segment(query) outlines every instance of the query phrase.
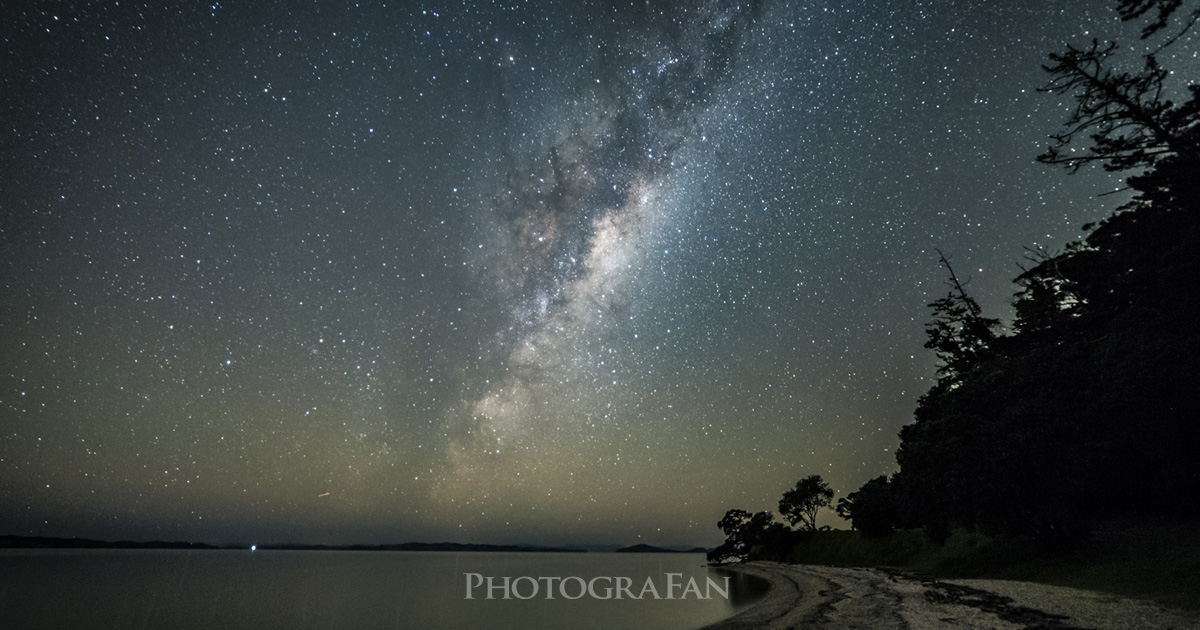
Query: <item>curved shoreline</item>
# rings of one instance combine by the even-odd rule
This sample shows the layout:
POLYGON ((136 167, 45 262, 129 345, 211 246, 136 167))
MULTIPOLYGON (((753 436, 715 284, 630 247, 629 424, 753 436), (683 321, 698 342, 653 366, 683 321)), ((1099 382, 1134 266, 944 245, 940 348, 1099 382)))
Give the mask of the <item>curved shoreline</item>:
POLYGON ((881 569, 793 565, 770 562, 751 562, 721 567, 766 579, 771 586, 764 598, 746 610, 720 622, 705 626, 702 630, 788 629, 843 630, 866 628, 885 630, 1022 630, 1033 628, 1052 630, 1200 630, 1200 614, 1169 609, 1150 602, 1072 588, 1013 581, 973 579, 928 581, 881 569))
POLYGON ((724 565, 720 568, 747 574, 767 580, 770 584, 768 592, 762 599, 749 608, 725 620, 706 626, 701 630, 747 630, 759 628, 785 628, 799 625, 816 616, 823 601, 827 600, 828 582, 802 570, 796 570, 802 565, 789 565, 772 562, 757 561, 748 563, 724 565))

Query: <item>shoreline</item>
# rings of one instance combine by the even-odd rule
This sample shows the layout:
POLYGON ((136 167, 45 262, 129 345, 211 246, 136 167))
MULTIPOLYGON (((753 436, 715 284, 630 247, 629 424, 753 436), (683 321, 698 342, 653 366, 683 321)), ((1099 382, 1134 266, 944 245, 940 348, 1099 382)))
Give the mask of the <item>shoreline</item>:
POLYGON ((879 569, 786 564, 758 561, 721 567, 769 580, 771 586, 763 599, 730 618, 705 626, 700 630, 736 630, 800 628, 818 630, 848 630, 855 627, 885 630, 1018 630, 1037 628, 1064 630, 1200 630, 1200 614, 1166 608, 1155 603, 1086 590, 1015 581, 982 579, 923 580, 903 573, 879 569))
POLYGON ((791 570, 802 565, 788 565, 774 562, 757 561, 746 563, 721 565, 721 568, 757 577, 768 581, 770 586, 763 598, 748 608, 724 620, 705 626, 700 630, 750 630, 760 628, 781 628, 798 627, 816 616, 822 603, 827 599, 828 583, 807 572, 791 570))

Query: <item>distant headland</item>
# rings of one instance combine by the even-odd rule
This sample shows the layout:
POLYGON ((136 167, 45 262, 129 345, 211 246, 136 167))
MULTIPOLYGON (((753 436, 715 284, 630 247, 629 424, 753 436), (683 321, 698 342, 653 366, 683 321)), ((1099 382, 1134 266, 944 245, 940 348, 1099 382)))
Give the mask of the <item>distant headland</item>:
POLYGON ((614 553, 707 553, 708 549, 701 547, 697 547, 689 549, 677 549, 665 548, 644 544, 638 544, 631 546, 617 549, 614 553))

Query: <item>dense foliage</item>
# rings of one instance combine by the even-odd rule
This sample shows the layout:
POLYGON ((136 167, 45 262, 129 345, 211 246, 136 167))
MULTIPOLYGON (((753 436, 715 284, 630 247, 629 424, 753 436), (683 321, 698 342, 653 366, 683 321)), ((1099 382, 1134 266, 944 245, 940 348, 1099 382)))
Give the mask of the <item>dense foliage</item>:
POLYGON ((835 493, 823 480, 820 475, 811 475, 798 481, 794 487, 784 493, 778 505, 779 511, 793 526, 800 524, 805 531, 817 531, 816 521, 819 510, 830 505, 835 493))
MULTIPOLYGON (((1118 46, 1096 42, 1050 55, 1048 91, 1068 94, 1077 105, 1039 160, 1073 172, 1090 165, 1126 172, 1133 199, 1060 252, 1032 251, 1017 283, 1012 333, 1000 334, 998 320, 986 317, 944 255, 940 258, 949 273, 947 296, 934 302, 927 344, 941 362, 935 385, 919 399, 913 423, 901 429, 897 474, 877 477, 839 501, 836 511, 866 537, 880 537, 898 528, 924 528, 934 541, 944 541, 956 527, 1053 543, 1075 539, 1095 519, 1147 516, 1200 520, 1200 262, 1200 85, 1167 86, 1173 74, 1160 66, 1155 55, 1184 36, 1200 19, 1200 0, 1184 5, 1183 0, 1121 0, 1118 11, 1123 20, 1152 18, 1142 37, 1165 37, 1136 74, 1112 69, 1118 46), (1172 91, 1187 98, 1178 105, 1166 96, 1172 91)), ((721 526, 730 539, 716 552, 719 558, 751 557, 786 538, 769 513, 729 512, 721 526)), ((780 503, 781 512, 813 529, 816 522, 793 509, 798 496, 780 503)))
POLYGON ((801 539, 799 535, 817 531, 816 516, 820 509, 829 506, 835 493, 819 475, 811 475, 798 481, 796 485, 784 493, 779 503, 780 512, 794 525, 800 524, 801 531, 794 530, 783 524, 775 522, 773 513, 765 511, 754 513, 739 509, 730 509, 717 525, 727 537, 724 543, 708 553, 708 560, 717 564, 734 560, 759 559, 784 560, 795 542, 801 539))
MULTIPOLYGON (((1177 105, 1164 97, 1166 72, 1150 54, 1140 75, 1113 71, 1105 67, 1116 46, 1095 44, 1051 56, 1049 91, 1066 91, 1076 99, 1077 107, 1041 161, 1074 170, 1094 161, 1111 170, 1143 169, 1126 180, 1136 193, 1132 201, 1097 225, 1085 226, 1089 236, 1058 253, 1032 252, 1029 267, 1017 279, 1015 333, 998 336, 950 269, 950 295, 935 303, 928 344, 942 361, 938 382, 919 400, 914 423, 900 431, 899 470, 882 493, 877 479, 864 486, 847 515, 896 524, 925 527, 935 538, 943 538, 954 525, 1043 539, 1059 539, 1097 517, 1147 514, 1195 518, 1200 510, 1200 399, 1196 395, 1200 381, 1200 193, 1200 85, 1186 86, 1187 101, 1177 105)), ((1128 3, 1150 9, 1158 3, 1128 3)))

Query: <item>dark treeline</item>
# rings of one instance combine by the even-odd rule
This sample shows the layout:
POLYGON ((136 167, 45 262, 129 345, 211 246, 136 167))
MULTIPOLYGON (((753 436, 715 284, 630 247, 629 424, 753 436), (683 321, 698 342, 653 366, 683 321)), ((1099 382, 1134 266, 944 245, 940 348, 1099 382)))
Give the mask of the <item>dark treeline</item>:
MULTIPOLYGON (((918 400, 913 423, 901 429, 896 474, 873 479, 838 502, 838 512, 865 536, 879 536, 898 528, 924 528, 934 541, 944 541, 954 527, 1042 541, 1076 540, 1097 519, 1145 517, 1196 519, 1200 514, 1200 250, 1200 85, 1171 86, 1156 56, 1186 35, 1200 18, 1200 2, 1182 3, 1175 0, 1119 0, 1118 12, 1124 20, 1143 20, 1147 54, 1140 72, 1124 72, 1111 67, 1121 58, 1117 45, 1096 42, 1049 55, 1047 90, 1073 98, 1074 109, 1039 161, 1073 171, 1089 165, 1125 172, 1134 197, 1104 221, 1084 227, 1088 236, 1056 253, 1031 249, 1016 282, 1015 319, 1009 333, 1001 333, 999 320, 986 317, 944 255, 940 258, 949 275, 947 296, 934 302, 927 345, 941 360, 936 384, 918 400), (1187 100, 1177 104, 1166 98, 1172 89, 1187 100)), ((753 527, 746 518, 739 536, 786 538, 778 527, 753 527)))
MULTIPOLYGON (((1039 161, 1073 170, 1095 163, 1113 171, 1132 171, 1127 181, 1135 197, 1104 221, 1084 227, 1089 235, 1058 253, 1032 250, 1018 278, 1012 334, 998 334, 998 320, 985 318, 944 256, 951 291, 934 304, 927 345, 941 359, 937 383, 918 401, 914 423, 901 429, 895 476, 872 480, 851 497, 846 510, 856 528, 870 535, 899 527, 924 527, 934 540, 943 539, 953 526, 1044 540, 1072 538, 1093 519, 1136 516, 1197 517, 1200 510, 1200 326, 1200 85, 1188 85, 1182 105, 1165 99, 1167 72, 1150 53, 1141 72, 1125 73, 1108 68, 1117 45, 1096 43, 1050 55, 1048 91, 1070 94, 1076 108, 1039 161)), ((1155 0, 1124 0, 1119 7, 1122 17, 1135 20, 1152 10, 1157 20, 1145 28, 1144 37, 1169 36, 1167 45, 1196 22, 1200 8, 1190 8, 1178 32, 1171 32, 1171 15, 1181 4, 1155 0)))

